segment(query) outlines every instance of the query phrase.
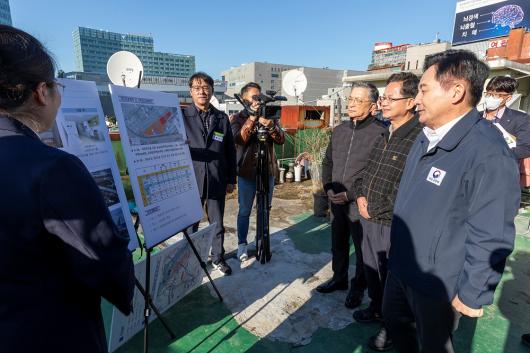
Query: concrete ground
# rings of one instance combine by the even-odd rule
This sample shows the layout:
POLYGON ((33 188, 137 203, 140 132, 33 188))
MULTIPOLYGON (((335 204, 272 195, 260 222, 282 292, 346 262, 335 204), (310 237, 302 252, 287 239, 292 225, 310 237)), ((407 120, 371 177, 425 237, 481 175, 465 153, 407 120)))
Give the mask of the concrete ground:
MULTIPOLYGON (((220 304, 208 282, 191 293, 164 314, 177 335, 176 340, 171 340, 158 321, 150 325, 150 352, 366 352, 370 352, 365 343, 377 330, 377 324, 358 324, 351 319, 352 311, 344 307, 345 291, 324 295, 316 292, 315 287, 331 277, 330 228, 327 220, 310 216, 312 200, 308 198, 308 184, 291 184, 277 187, 271 217, 271 246, 273 255, 270 263, 262 265, 253 260, 241 263, 234 258, 237 243, 235 228, 237 202, 233 197, 227 201, 225 225, 227 229, 225 244, 228 262, 234 271, 232 276, 222 277, 213 271, 214 280, 225 300, 220 304)), ((520 334, 530 331, 530 238, 528 229, 530 215, 522 214, 516 220, 517 230, 516 249, 508 260, 503 280, 496 292, 495 304, 486 308, 484 317, 478 320, 463 319, 455 336, 456 352, 498 353, 503 352, 517 353, 530 351, 520 344, 520 334)), ((142 333, 141 332, 117 352, 142 352, 142 333)), ((252 225, 248 241, 253 240, 254 229, 252 225)), ((351 265, 355 255, 351 248, 351 265)), ((350 273, 355 269, 350 265, 350 273)))

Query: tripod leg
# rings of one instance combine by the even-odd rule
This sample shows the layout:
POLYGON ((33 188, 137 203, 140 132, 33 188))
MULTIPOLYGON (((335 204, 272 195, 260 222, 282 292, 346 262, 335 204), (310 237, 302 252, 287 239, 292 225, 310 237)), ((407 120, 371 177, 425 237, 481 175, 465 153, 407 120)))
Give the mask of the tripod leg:
POLYGON ((223 302, 223 299, 221 295, 211 277, 207 269, 206 263, 202 260, 194 244, 189 236, 186 229, 185 231, 184 229, 183 233, 189 244, 196 257, 199 262, 201 267, 206 275, 210 283, 214 289, 220 301, 223 302))
POLYGON ((258 247, 257 257, 262 264, 271 260, 269 229, 269 209, 268 192, 269 188, 268 153, 266 143, 265 141, 259 140, 257 169, 256 172, 257 198, 257 224, 256 239, 258 247))
MULTIPOLYGON (((271 240, 268 228, 267 229, 264 234, 265 242, 265 261, 268 262, 270 261, 272 256, 271 251, 271 240)), ((268 218, 268 214, 264 214, 266 215, 264 216, 268 218)))
POLYGON ((271 258, 270 242, 269 221, 269 174, 268 170, 269 166, 268 159, 268 154, 265 150, 265 145, 264 150, 262 164, 261 173, 260 177, 262 181, 262 186, 261 190, 262 194, 262 214, 263 234, 262 234, 264 241, 264 262, 269 262, 271 258))
POLYGON ((266 238, 264 230, 264 225, 265 227, 264 221, 263 196, 262 192, 258 189, 257 196, 257 241, 259 241, 259 246, 258 259, 262 265, 265 263, 266 253, 266 238))
POLYGON ((269 191, 268 178, 267 180, 267 184, 265 189, 264 202, 264 218, 265 218, 264 222, 265 224, 264 231, 266 239, 266 261, 269 262, 272 256, 271 252, 270 243, 270 232, 269 223, 270 215, 269 198, 268 193, 269 195, 269 191))

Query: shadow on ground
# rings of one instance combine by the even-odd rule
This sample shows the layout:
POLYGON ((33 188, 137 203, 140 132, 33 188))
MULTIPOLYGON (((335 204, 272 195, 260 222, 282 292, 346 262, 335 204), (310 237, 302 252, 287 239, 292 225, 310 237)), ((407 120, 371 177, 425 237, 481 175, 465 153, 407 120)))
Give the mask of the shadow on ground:
MULTIPOLYGON (((250 352, 254 353, 269 352, 281 353, 286 352, 301 352, 305 353, 320 352, 371 352, 365 345, 368 338, 378 330, 377 325, 364 325, 352 323, 340 330, 320 329, 316 331, 307 345, 300 346, 274 340, 275 330, 262 339, 240 325, 229 309, 212 295, 207 283, 191 293, 164 314, 178 337, 172 341, 157 320, 150 325, 150 352, 220 352, 250 352)), ((455 344, 456 352, 463 353, 471 352, 476 353, 529 353, 530 349, 521 345, 520 340, 521 333, 530 332, 530 238, 520 236, 516 237, 516 249, 508 260, 503 280, 496 293, 495 304, 486 309, 484 317, 478 320, 462 319, 458 330, 455 335, 455 344)), ((330 260, 330 230, 325 220, 305 215, 295 216, 296 223, 286 229, 287 234, 296 249, 304 253, 310 258, 325 252, 330 260)), ((142 352, 143 337, 142 331, 116 352, 142 352)), ((293 278, 292 280, 308 281, 312 275, 308 273, 302 278, 293 278)), ((318 293, 312 292, 311 301, 320 299, 318 293)), ((258 296, 268 292, 267 288, 256 292, 258 296)), ((341 302, 347 292, 342 292, 338 296, 341 302)), ((257 287, 261 284, 257 281, 248 285, 257 287)), ((222 278, 215 281, 227 280, 230 278, 222 278)))

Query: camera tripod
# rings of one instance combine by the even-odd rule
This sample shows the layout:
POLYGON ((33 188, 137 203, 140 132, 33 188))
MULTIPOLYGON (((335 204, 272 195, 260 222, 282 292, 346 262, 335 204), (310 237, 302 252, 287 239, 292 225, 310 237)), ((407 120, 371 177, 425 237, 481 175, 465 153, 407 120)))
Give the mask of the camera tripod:
POLYGON ((269 180, 269 157, 267 147, 268 133, 264 126, 259 125, 257 137, 258 141, 257 166, 256 173, 256 196, 257 218, 256 241, 256 254, 258 260, 263 264, 270 261, 272 255, 270 248, 270 235, 269 224, 270 206, 269 193, 270 189, 269 180))
MULTIPOLYGON (((269 179, 269 159, 268 146, 269 132, 266 127, 258 123, 257 140, 258 144, 256 176, 256 196, 257 218, 256 241, 256 258, 263 264, 270 261, 272 255, 270 245, 270 232, 269 225, 270 205, 269 194, 270 190, 269 179)), ((266 94, 253 95, 253 100, 259 102, 259 107, 257 111, 253 111, 249 103, 242 99, 241 95, 235 94, 236 99, 243 105, 248 113, 255 116, 273 120, 279 118, 279 116, 273 116, 267 108, 268 103, 288 100, 284 97, 280 96, 274 96, 276 92, 267 90, 266 94)))

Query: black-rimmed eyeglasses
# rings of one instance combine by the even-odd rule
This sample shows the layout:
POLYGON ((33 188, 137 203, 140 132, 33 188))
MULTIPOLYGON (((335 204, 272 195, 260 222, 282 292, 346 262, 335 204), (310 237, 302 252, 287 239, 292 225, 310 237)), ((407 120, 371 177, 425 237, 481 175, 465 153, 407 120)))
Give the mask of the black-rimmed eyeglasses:
POLYGON ((412 97, 403 97, 395 98, 384 96, 380 96, 379 98, 380 102, 391 101, 389 102, 394 102, 402 100, 414 98, 412 97))

